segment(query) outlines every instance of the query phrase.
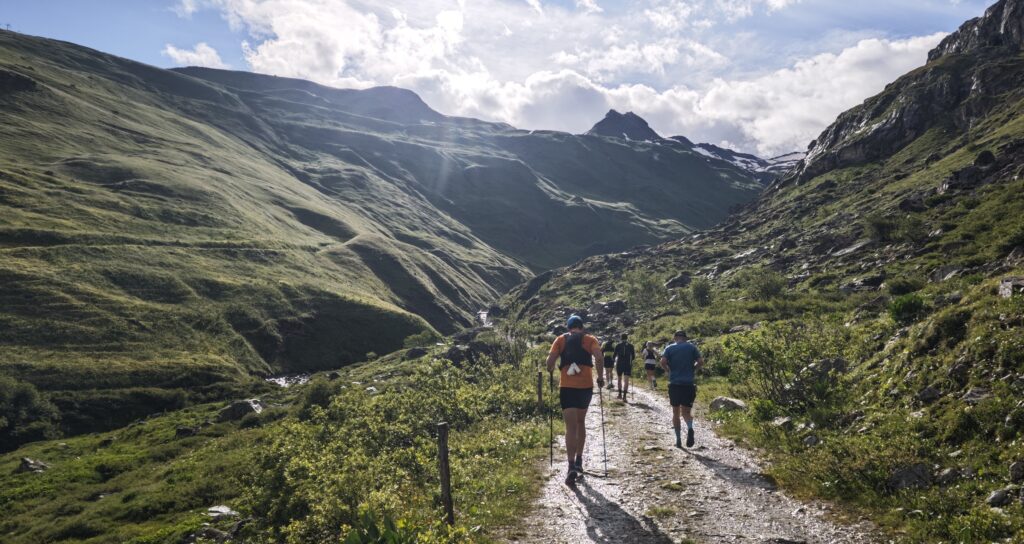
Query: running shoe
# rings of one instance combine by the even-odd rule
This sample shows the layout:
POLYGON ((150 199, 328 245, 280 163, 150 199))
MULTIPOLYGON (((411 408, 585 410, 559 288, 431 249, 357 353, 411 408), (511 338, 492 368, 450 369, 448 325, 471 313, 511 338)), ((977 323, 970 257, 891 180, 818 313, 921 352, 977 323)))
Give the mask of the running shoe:
POLYGON ((693 446, 695 442, 694 437, 694 430, 691 428, 687 430, 687 436, 686 445, 688 448, 693 446))

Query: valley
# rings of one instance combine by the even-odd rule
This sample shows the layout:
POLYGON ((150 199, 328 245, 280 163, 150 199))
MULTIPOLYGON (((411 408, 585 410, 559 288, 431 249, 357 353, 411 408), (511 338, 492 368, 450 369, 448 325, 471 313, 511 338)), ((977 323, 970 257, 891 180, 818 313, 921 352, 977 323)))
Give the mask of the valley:
POLYGON ((302 80, 210 68, 160 69, 65 42, 0 31, 0 510, 0 541, 16 543, 61 542, 451 543, 512 542, 1024 542, 1024 77, 1024 0, 1000 0, 941 41, 926 62, 835 119, 804 151, 768 159, 655 131, 636 113, 611 110, 585 134, 519 129, 503 123, 443 115, 401 88, 337 89, 302 80), (560 411, 539 365, 574 313, 602 340, 628 334, 631 342, 669 343, 674 330, 685 329, 708 361, 698 380, 696 448, 674 449, 665 392, 645 390, 642 365, 633 364, 634 397, 629 403, 596 394, 588 418, 587 474, 578 494, 564 487, 560 411), (436 424, 449 423, 456 524, 443 524, 436 424), (309 380, 282 388, 265 377, 300 374, 309 380))

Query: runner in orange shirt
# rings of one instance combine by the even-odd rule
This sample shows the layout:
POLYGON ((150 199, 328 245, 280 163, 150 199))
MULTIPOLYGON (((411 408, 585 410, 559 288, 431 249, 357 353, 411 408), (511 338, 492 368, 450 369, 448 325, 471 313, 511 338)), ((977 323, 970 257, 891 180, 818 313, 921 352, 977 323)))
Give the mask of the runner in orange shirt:
POLYGON ((594 376, 593 367, 597 367, 597 387, 604 387, 603 370, 604 358, 597 338, 584 332, 582 318, 574 315, 568 318, 567 325, 568 332, 556 338, 552 345, 546 362, 548 371, 553 372, 557 359, 560 372, 560 402, 566 429, 565 439, 568 465, 566 485, 574 486, 577 476, 583 472, 582 455, 586 438, 585 418, 593 395, 594 376))

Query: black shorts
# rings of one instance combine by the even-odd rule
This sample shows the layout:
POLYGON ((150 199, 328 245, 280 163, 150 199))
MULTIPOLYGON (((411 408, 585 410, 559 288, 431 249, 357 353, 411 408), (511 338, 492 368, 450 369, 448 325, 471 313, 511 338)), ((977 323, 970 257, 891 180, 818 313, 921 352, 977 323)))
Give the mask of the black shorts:
POLYGON ((652 362, 650 363, 645 363, 644 365, 646 370, 652 371, 656 369, 657 365, 657 363, 652 362))
POLYGON ((588 409, 592 399, 593 393, 593 388, 576 388, 562 387, 559 392, 560 400, 560 405, 563 410, 573 408, 584 409, 588 409))
POLYGON ((694 403, 696 395, 696 386, 693 384, 670 384, 668 390, 669 391, 670 403, 673 406, 679 406, 692 407, 694 403))
POLYGON ((632 368, 632 363, 616 363, 615 367, 617 375, 631 374, 632 368))

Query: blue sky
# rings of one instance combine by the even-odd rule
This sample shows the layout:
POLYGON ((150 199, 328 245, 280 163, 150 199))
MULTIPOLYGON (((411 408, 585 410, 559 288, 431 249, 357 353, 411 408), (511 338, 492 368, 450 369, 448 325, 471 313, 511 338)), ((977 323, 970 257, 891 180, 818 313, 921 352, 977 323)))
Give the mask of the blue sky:
POLYGON ((610 108, 636 111, 664 135, 684 134, 690 138, 768 155, 804 148, 837 114, 877 92, 891 80, 924 62, 928 48, 967 19, 981 14, 990 1, 961 0, 396 0, 382 3, 362 0, 107 0, 92 2, 65 0, 0 0, 0 21, 21 32, 66 40, 158 66, 199 64, 305 78, 334 86, 355 87, 388 84, 414 89, 442 113, 505 121, 521 127, 584 131, 610 108))

